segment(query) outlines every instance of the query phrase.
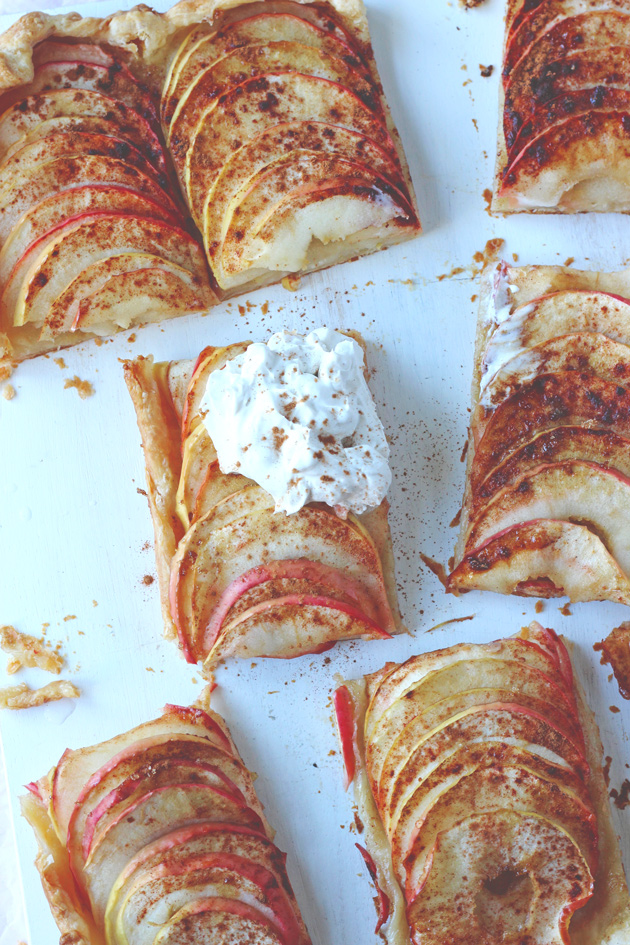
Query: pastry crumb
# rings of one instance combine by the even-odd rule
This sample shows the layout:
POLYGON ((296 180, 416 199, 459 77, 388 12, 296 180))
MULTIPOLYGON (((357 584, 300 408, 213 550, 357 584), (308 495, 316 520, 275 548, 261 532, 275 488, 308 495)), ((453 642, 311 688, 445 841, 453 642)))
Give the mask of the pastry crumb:
POLYGON ((13 399, 16 395, 16 391, 13 385, 8 383, 3 387, 2 394, 5 400, 9 401, 13 399))
POLYGON ((494 71, 494 65, 490 65, 486 66, 479 64, 480 73, 483 78, 491 77, 494 71))
POLYGON ((80 379, 76 374, 73 378, 65 380, 64 389, 75 388, 82 399, 86 399, 95 393, 92 383, 88 381, 80 379))
POLYGON ((284 288, 289 291, 294 292, 298 290, 300 286, 301 282, 301 277, 296 274, 294 275, 289 275, 283 278, 281 283, 284 288))
POLYGON ((12 376, 14 368, 11 364, 3 363, 0 366, 0 382, 6 381, 12 376))
POLYGON ((261 308, 261 313, 264 315, 268 314, 269 304, 266 300, 262 305, 261 308))
POLYGON ((57 675, 61 672, 64 662, 63 657, 57 652, 52 650, 44 645, 43 641, 19 631, 12 626, 2 626, 0 630, 0 649, 12 658, 6 668, 9 674, 13 674, 23 667, 38 668, 57 675))
POLYGON ((64 680, 57 680, 35 690, 31 689, 25 682, 16 686, 0 689, 0 709, 19 710, 43 705, 66 698, 78 698, 81 694, 79 689, 74 684, 64 680))
POLYGON ((62 370, 67 368, 67 365, 63 357, 58 357, 53 359, 54 363, 62 370))
POLYGON ((467 9, 472 9, 477 7, 481 5, 485 0, 459 0, 461 6, 467 9))
POLYGON ((153 575, 145 574, 142 579, 143 584, 148 586, 154 583, 154 579, 153 575))
POLYGON ((72 614, 68 614, 70 615, 66 615, 63 619, 64 622, 66 622, 77 619, 76 615, 72 614))

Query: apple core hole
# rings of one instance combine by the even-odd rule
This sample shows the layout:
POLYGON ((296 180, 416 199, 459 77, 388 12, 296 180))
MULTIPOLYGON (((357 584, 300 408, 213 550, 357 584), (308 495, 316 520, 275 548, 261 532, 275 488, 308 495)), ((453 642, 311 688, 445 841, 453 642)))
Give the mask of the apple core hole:
POLYGON ((531 909, 535 896, 535 887, 528 873, 510 868, 506 868, 495 875, 484 880, 476 899, 476 916, 482 928, 494 939, 508 938, 527 929, 531 909))

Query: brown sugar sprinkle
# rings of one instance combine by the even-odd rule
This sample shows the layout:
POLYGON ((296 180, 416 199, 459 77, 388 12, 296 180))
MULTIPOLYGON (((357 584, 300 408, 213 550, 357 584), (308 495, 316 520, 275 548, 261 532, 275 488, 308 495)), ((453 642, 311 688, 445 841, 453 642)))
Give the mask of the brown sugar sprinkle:
POLYGON ((12 384, 8 383, 3 387, 2 394, 4 399, 8 401, 12 400, 16 395, 16 390, 12 384))
POLYGON ((621 696, 625 699, 630 699, 630 623, 626 622, 615 628, 611 632, 603 641, 595 644, 593 648, 596 652, 601 652, 601 665, 609 664, 613 670, 621 696))
POLYGON ((62 370, 67 368, 67 365, 63 357, 58 357, 53 359, 54 363, 62 370))
POLYGON ((76 389, 81 399, 86 399, 95 393, 93 386, 89 381, 80 379, 76 374, 73 378, 64 380, 64 389, 68 389, 72 388, 76 389))
POLYGON ((25 682, 16 686, 0 689, 0 709, 7 709, 18 710, 35 707, 65 698, 78 698, 81 694, 79 689, 74 684, 64 680, 57 680, 33 691, 25 682))
POLYGON ((0 649, 11 657, 7 670, 8 674, 13 674, 23 667, 38 668, 59 675, 64 663, 63 657, 57 652, 44 645, 43 640, 20 632, 11 626, 2 626, 0 630, 0 649))
POLYGON ((630 780, 625 779, 622 784, 620 790, 612 789, 610 792, 610 796, 613 800, 615 805, 618 809, 623 810, 630 805, 630 780))

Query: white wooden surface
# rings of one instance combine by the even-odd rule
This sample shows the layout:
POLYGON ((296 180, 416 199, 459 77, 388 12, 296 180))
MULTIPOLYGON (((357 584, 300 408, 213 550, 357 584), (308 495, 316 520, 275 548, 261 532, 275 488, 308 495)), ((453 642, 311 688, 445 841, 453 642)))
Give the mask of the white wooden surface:
MULTIPOLYGON (((523 263, 558 263, 574 256, 576 265, 614 269, 624 264, 630 248, 630 219, 614 216, 491 219, 482 194, 492 184, 503 2, 492 0, 469 14, 444 0, 369 0, 368 11, 382 80, 407 150, 426 233, 414 243, 306 279, 297 294, 270 288, 252 296, 242 314, 236 301, 203 317, 187 318, 140 331, 134 344, 123 335, 99 348, 91 344, 63 353, 66 370, 49 358, 22 365, 14 379, 17 398, 0 402, 0 564, 2 576, 0 620, 35 634, 47 622, 49 639, 63 641, 72 677, 83 689, 82 700, 23 713, 4 713, 0 721, 13 809, 23 784, 47 771, 64 750, 108 737, 157 713, 164 702, 193 701, 201 679, 162 641, 157 586, 143 584, 143 575, 154 574, 151 525, 145 497, 143 464, 134 416, 118 359, 148 352, 162 359, 194 356, 204 344, 262 337, 279 327, 306 329, 323 323, 359 328, 370 342, 374 392, 393 444, 392 521, 403 613, 413 634, 387 643, 346 643, 323 657, 284 662, 234 663, 219 673, 216 707, 224 712, 247 763, 259 773, 258 790, 288 856, 295 888, 315 945, 355 945, 374 941, 372 891, 355 846, 351 798, 343 794, 341 768, 331 718, 330 695, 336 672, 348 677, 378 668, 384 661, 466 640, 484 641, 512 633, 535 617, 534 602, 475 593, 459 600, 449 596, 419 558, 419 550, 445 563, 451 554, 456 533, 449 526, 460 503, 476 308, 475 255, 490 237, 503 236, 523 263), (94 383, 95 396, 84 401, 62 384, 75 374, 94 383), (471 614, 476 619, 428 633, 440 621, 471 614), (495 65, 493 78, 481 78, 480 65, 495 65)), ((577 667, 599 719, 606 753, 612 756, 611 785, 619 787, 627 772, 630 712, 591 647, 629 614, 620 605, 578 605, 570 617, 559 613, 560 602, 548 602, 540 619, 575 641, 577 667)), ((57 938, 32 863, 35 846, 27 825, 15 818, 31 945, 51 945, 57 938)), ((630 813, 614 810, 615 823, 623 837, 626 866, 630 866, 630 813)), ((80 7, 80 11, 112 12, 117 2, 80 7)), ((0 937, 0 945, 15 945, 15 924, 0 937)), ((34 671, 25 677, 35 685, 45 681, 34 671)))

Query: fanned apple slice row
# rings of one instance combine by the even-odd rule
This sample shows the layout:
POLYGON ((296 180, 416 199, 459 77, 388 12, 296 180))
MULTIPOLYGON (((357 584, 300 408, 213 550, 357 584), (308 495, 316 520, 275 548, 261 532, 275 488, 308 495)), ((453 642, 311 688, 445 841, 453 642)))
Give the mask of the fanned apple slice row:
POLYGON ((527 194, 527 204, 538 207, 552 207, 565 206, 570 209, 573 201, 580 201, 580 210, 594 209, 611 212, 627 212, 630 207, 630 195, 626 181, 630 172, 630 148, 627 128, 630 121, 630 111, 597 112, 574 116, 558 125, 553 126, 524 148, 507 169, 500 191, 500 196, 509 199, 511 191, 520 194, 527 194))
POLYGON ((167 738, 171 736, 191 735, 207 739, 210 743, 223 750, 232 752, 232 744, 216 716, 195 708, 167 706, 162 716, 135 728, 131 731, 94 746, 75 751, 66 751, 54 771, 52 785, 45 785, 46 793, 50 795, 50 814, 60 839, 65 842, 69 824, 76 803, 85 785, 95 773, 121 752, 133 746, 141 739, 156 736, 167 738))
POLYGON ((542 816, 571 837, 588 866, 592 878, 596 872, 598 839, 596 817, 589 802, 587 806, 571 790, 540 778, 533 772, 525 768, 505 766, 496 768, 478 769, 443 791, 437 790, 435 797, 426 799, 425 804, 417 804, 415 797, 410 800, 398 823, 397 831, 392 838, 392 857, 399 876, 405 887, 408 902, 412 902, 420 891, 430 870, 432 849, 439 835, 454 827, 473 811, 477 815, 497 812, 503 809, 542 816))
POLYGON ((211 372, 219 369, 228 362, 246 351, 251 342, 241 342, 220 348, 209 348, 204 350, 199 357, 190 380, 182 413, 182 443, 193 432, 200 420, 199 409, 201 401, 204 397, 208 378, 211 372))
POLYGON ((171 120, 168 140, 178 167, 183 168, 186 154, 193 141, 200 114, 208 115, 220 96, 228 93, 230 89, 243 84, 245 79, 277 73, 295 73, 313 76, 328 80, 350 89, 379 120, 384 121, 381 105, 377 90, 363 75, 346 64, 344 60, 331 56, 312 46, 291 42, 280 41, 241 47, 229 52, 203 72, 183 94, 171 120))
MULTIPOLYGON (((482 409, 495 407, 504 400, 516 393, 524 384, 533 380, 538 375, 576 370, 590 373, 613 383, 630 386, 630 346, 611 340, 602 333, 581 332, 563 335, 524 350, 508 361, 484 385, 479 402, 482 409)), ((481 427, 477 420, 477 428, 481 427)))
MULTIPOLYGON (((210 33, 199 30, 200 35, 193 32, 187 39, 187 52, 183 53, 166 83, 162 101, 162 119, 165 126, 170 124, 188 89, 206 69, 235 49, 255 44, 259 46, 279 41, 297 43, 310 46, 328 55, 344 61, 346 65, 366 77, 370 76, 369 70, 354 47, 329 29, 330 20, 325 25, 316 25, 294 13, 266 12, 248 16, 227 28, 221 28, 210 33)), ((294 5, 296 12, 301 9, 294 5)))
POLYGON ((239 823, 262 830, 261 817, 243 802, 224 790, 207 785, 192 782, 187 784, 177 784, 155 789, 123 809, 112 820, 105 814, 95 837, 83 871, 95 919, 100 923, 103 919, 111 891, 117 878, 130 859, 150 843, 176 828, 203 821, 239 823))
POLYGON ((213 897, 205 899, 200 899, 177 912, 166 925, 161 928, 155 938, 154 945, 179 945, 183 942, 193 942, 197 945, 222 945, 227 942, 251 942, 257 945, 290 945, 278 927, 258 910, 244 903, 227 898, 213 897))
POLYGON ((522 935, 524 922, 529 940, 550 945, 567 945, 571 917, 593 894, 593 880, 585 860, 568 834, 543 815, 532 812, 521 814, 507 810, 470 816, 452 829, 439 835, 432 851, 432 867, 425 885, 408 910, 409 921, 424 945, 461 945, 483 939, 490 929, 498 940, 515 940, 522 935), (517 880, 499 900, 485 881, 488 876, 519 877, 529 875, 535 890, 535 908, 523 919, 523 898, 531 902, 528 886, 522 887, 517 880))
POLYGON ((617 471, 603 468, 594 463, 577 460, 570 462, 549 464, 524 475, 513 485, 499 492, 481 511, 471 526, 466 541, 467 552, 480 547, 491 538, 519 524, 541 520, 565 520, 582 526, 595 534, 626 576, 630 576, 630 480, 617 471))
MULTIPOLYGON (((180 828, 162 837, 146 847, 130 860, 117 879, 110 895, 104 921, 107 940, 114 943, 119 914, 135 891, 145 885, 147 875, 166 875, 170 870, 175 876, 192 861, 224 856, 237 856, 258 864, 277 875, 285 875, 285 857, 265 834, 241 824, 214 822, 205 822, 191 826, 180 828)), ((297 915, 297 904, 285 880, 285 890, 297 915)))
POLYGON ((393 668, 380 682, 370 700, 366 721, 366 736, 370 741, 376 728, 388 709, 409 692, 415 689, 426 680, 462 659, 477 659, 505 661, 510 660, 551 678, 554 682, 563 683, 555 650, 550 650, 545 636, 540 633, 528 639, 521 637, 509 637, 489 645, 471 645, 463 644, 414 657, 393 668))
POLYGON ((178 223, 175 209, 141 194, 117 185, 85 185, 56 193, 38 203, 25 214, 14 228, 0 251, 0 285, 5 285, 13 268, 24 255, 29 246, 64 221, 83 214, 101 211, 129 213, 137 216, 150 217, 172 223, 178 223))
POLYGON ((15 278, 11 280, 3 298, 9 309, 14 311, 14 325, 29 323, 43 325, 50 306, 75 278, 92 264, 122 253, 144 252, 159 256, 195 274, 203 274, 205 264, 200 247, 187 232, 167 222, 127 214, 103 213, 67 221, 29 250, 31 262, 21 285, 15 278), (19 290, 13 295, 16 286, 19 290))
POLYGON ((0 205, 0 246, 6 240, 24 215, 38 204, 55 194, 86 186, 117 186, 150 198, 154 202, 161 203, 164 208, 176 218, 181 217, 172 199, 159 184, 153 174, 147 174, 119 159, 98 155, 87 155, 79 157, 58 159, 44 163, 24 174, 22 185, 3 190, 0 205))
POLYGON ((474 521, 484 505, 501 490, 513 486, 523 475, 546 465, 580 460, 589 462, 610 470, 615 470, 630 480, 630 440, 608 430, 578 426, 560 426, 541 433, 523 446, 508 454, 505 460, 491 471, 471 497, 469 518, 474 521))
POLYGON ((564 521, 544 519, 516 525, 492 537, 481 546, 468 550, 449 578, 449 588, 462 591, 475 589, 495 591, 499 593, 538 597, 568 597, 573 602, 596 600, 609 600, 630 605, 630 582, 596 533, 583 525, 564 521))
MULTIPOLYGON (((111 320, 120 324, 117 318, 113 292, 117 288, 121 302, 127 302, 123 327, 127 328, 134 320, 135 309, 139 309, 136 316, 143 317, 137 299, 143 295, 144 281, 148 275, 158 272, 171 278, 170 286, 163 282, 161 286, 162 291, 155 296, 156 301, 172 305, 175 311, 187 304, 197 302, 210 303, 209 291, 200 278, 189 271, 155 254, 139 252, 128 252, 111 256, 89 265, 79 273, 50 306, 42 327, 41 337, 46 338, 72 330, 97 330, 101 325, 106 326, 102 319, 87 316, 96 299, 112 302, 111 320), (108 290, 108 297, 104 298, 104 290, 108 290)), ((145 310, 145 321, 151 320, 150 308, 145 310)), ((161 284, 155 281, 152 287, 156 288, 161 284)))
POLYGON ((487 475, 503 461, 507 453, 523 446, 540 433, 562 426, 584 425, 607 429, 624 437, 630 437, 630 392, 625 388, 587 373, 571 371, 540 375, 522 387, 520 391, 500 404, 492 414, 475 449, 475 460, 470 473, 470 484, 474 494, 487 475))
POLYGON ((262 565, 287 558, 303 557, 345 571, 365 586, 366 594, 374 603, 380 626, 387 631, 391 629, 392 619, 386 595, 378 552, 369 537, 354 526, 350 520, 342 521, 331 511, 317 507, 306 507, 292 516, 276 515, 273 508, 250 513, 244 518, 216 528, 211 515, 195 523, 181 541, 173 561, 171 575, 171 609, 181 643, 188 659, 193 661, 207 656, 214 641, 208 638, 209 623, 227 587, 256 563, 262 565))
POLYGON ((155 130, 159 126, 158 115, 150 93, 135 78, 125 65, 117 62, 110 66, 100 65, 96 63, 75 61, 50 61, 39 65, 35 68, 33 80, 29 83, 7 91, 0 98, 0 110, 5 111, 12 106, 32 96, 64 89, 84 90, 90 92, 96 92, 114 99, 137 112, 150 123, 155 130))
POLYGON ((133 145, 121 137, 89 132, 58 132, 27 143, 0 165, 0 179, 4 182, 0 187, 0 201, 4 191, 20 185, 25 169, 29 177, 33 168, 61 157, 71 158, 84 155, 101 156, 118 159, 139 170, 148 176, 154 176, 161 189, 168 189, 169 183, 167 175, 158 171, 145 155, 133 145))
POLYGON ((396 149, 387 129, 352 91, 335 82, 322 78, 291 72, 282 74, 253 77, 220 97, 215 106, 208 114, 200 117, 192 142, 186 156, 185 184, 192 214, 197 221, 201 221, 206 196, 226 161, 236 149, 233 144, 238 141, 239 145, 270 127, 285 122, 312 121, 328 123, 360 133, 373 140, 396 159, 396 149))
POLYGON ((4 159, 8 152, 23 140, 27 140, 31 135, 40 136, 47 133, 49 122, 60 121, 62 128, 64 120, 100 119, 115 123, 123 137, 130 137, 135 146, 147 149, 147 156, 161 171, 164 160, 163 149, 155 130, 147 118, 132 108, 102 92, 71 88, 67 88, 29 96, 0 113, 0 159, 4 159))
POLYGON ((117 924, 117 940, 126 945, 152 945, 155 927, 162 926, 180 909, 196 900, 211 897, 227 897, 258 909, 266 918, 279 927, 287 941, 297 943, 300 939, 301 931, 290 900, 282 887, 282 880, 276 872, 257 862, 235 854, 225 853, 211 853, 174 864, 161 864, 137 877, 118 913, 117 924))
POLYGON ((352 162, 333 154, 293 151, 285 158, 268 166, 248 182, 244 193, 235 195, 223 225, 224 237, 219 258, 211 258, 214 274, 222 288, 229 289, 252 277, 249 269, 263 268, 279 271, 296 271, 307 268, 312 261, 309 252, 313 243, 326 244, 350 238, 356 242, 361 231, 394 223, 410 224, 415 219, 406 197, 384 178, 373 172, 365 165, 352 162))
POLYGON ((105 335, 111 334, 111 323, 123 330, 157 322, 169 317, 205 310, 216 302, 216 297, 205 280, 196 274, 161 259, 157 265, 147 268, 124 272, 114 276, 102 287, 80 301, 78 310, 71 329, 105 335))
POLYGON ((217 460, 217 452, 207 430, 203 424, 198 424, 186 438, 183 445, 181 474, 176 495, 176 512, 185 531, 190 527, 198 494, 206 478, 208 467, 217 460))

